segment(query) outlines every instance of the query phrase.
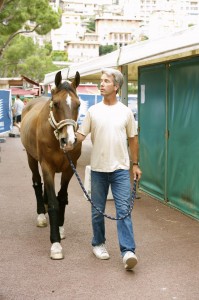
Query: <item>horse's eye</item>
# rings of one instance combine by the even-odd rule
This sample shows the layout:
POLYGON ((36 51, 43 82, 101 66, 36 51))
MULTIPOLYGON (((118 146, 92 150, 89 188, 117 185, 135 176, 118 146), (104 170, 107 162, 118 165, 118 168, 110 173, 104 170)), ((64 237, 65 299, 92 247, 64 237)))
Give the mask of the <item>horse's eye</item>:
POLYGON ((54 102, 53 104, 55 108, 59 108, 59 103, 58 102, 54 102))

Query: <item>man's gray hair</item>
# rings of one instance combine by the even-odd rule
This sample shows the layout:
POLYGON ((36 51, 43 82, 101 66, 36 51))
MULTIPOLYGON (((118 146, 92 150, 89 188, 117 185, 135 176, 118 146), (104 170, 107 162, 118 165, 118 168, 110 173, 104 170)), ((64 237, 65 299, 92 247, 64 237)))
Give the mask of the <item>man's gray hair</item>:
POLYGON ((105 74, 109 76, 112 75, 114 78, 114 85, 119 85, 119 89, 121 89, 124 79, 123 78, 123 74, 118 70, 111 68, 103 68, 102 70, 102 74, 105 74))

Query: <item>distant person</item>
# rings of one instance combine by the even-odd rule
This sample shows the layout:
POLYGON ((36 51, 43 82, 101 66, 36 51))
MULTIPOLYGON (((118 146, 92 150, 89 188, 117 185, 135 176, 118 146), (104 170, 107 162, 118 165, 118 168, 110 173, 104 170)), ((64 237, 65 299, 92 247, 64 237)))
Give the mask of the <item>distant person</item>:
POLYGON ((13 126, 16 126, 19 130, 20 131, 21 120, 21 116, 23 108, 24 108, 24 104, 22 100, 21 100, 19 95, 16 95, 16 97, 13 107, 12 111, 13 113, 13 126))
MULTIPOLYGON (((130 153, 133 162, 132 173, 134 179, 140 179, 142 173, 139 167, 138 160, 138 137, 136 125, 132 111, 117 99, 116 95, 121 87, 123 82, 123 76, 121 72, 110 68, 102 70, 100 88, 100 92, 103 97, 103 101, 89 108, 81 126, 78 130, 77 137, 78 142, 83 141, 90 132, 93 146, 91 156, 91 197, 94 204, 104 213, 109 187, 110 184, 115 204, 117 218, 122 217, 129 211, 131 199, 130 166, 130 160, 128 150, 128 140, 130 153)), ((120 250, 125 269, 132 270, 137 263, 137 258, 135 254, 135 245, 131 213, 125 219, 117 221, 117 227, 120 250)), ((101 214, 92 206, 92 222, 93 234, 92 243, 94 255, 99 259, 106 260, 110 257, 105 244, 106 239, 105 232, 105 223, 104 216, 101 214)))

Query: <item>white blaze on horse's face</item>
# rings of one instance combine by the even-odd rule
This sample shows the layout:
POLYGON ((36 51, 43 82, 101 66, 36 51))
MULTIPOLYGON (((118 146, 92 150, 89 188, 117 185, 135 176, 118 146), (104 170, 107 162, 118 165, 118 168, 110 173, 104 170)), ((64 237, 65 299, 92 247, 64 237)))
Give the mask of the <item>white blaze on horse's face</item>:
POLYGON ((75 138, 74 127, 71 125, 67 125, 67 127, 68 141, 67 146, 66 144, 64 148, 67 150, 71 150, 73 147, 74 142, 75 144, 75 138))
MULTIPOLYGON (((67 144, 64 145, 64 150, 67 151, 72 150, 73 148, 73 144, 74 144, 76 139, 75 134, 74 128, 73 125, 66 125, 67 135, 67 144)), ((72 100, 70 95, 68 94, 66 98, 66 102, 70 109, 72 108, 72 100)))
POLYGON ((70 109, 71 109, 72 100, 70 95, 68 93, 66 100, 66 102, 70 109))

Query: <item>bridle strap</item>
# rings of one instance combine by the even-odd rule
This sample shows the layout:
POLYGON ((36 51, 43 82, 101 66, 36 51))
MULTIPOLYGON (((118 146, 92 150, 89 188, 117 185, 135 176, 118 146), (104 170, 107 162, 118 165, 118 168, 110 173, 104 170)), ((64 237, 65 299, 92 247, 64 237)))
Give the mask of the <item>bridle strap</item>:
POLYGON ((51 99, 50 106, 50 111, 48 120, 51 125, 55 130, 54 133, 57 139, 59 139, 59 133, 60 129, 64 127, 64 126, 71 125, 73 126, 75 131, 77 130, 77 121, 76 123, 73 119, 69 119, 61 120, 58 124, 56 121, 53 114, 52 108, 53 104, 52 100, 51 99))

